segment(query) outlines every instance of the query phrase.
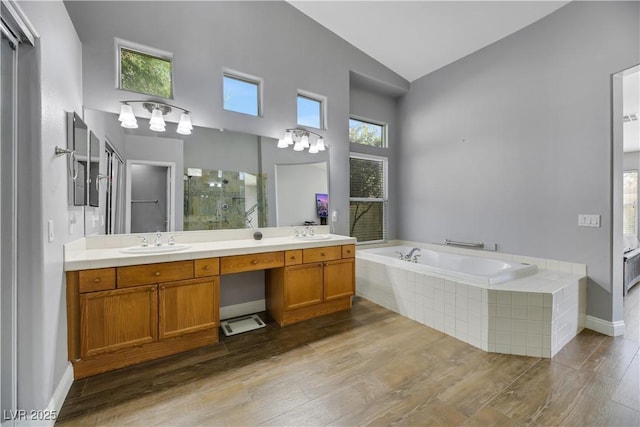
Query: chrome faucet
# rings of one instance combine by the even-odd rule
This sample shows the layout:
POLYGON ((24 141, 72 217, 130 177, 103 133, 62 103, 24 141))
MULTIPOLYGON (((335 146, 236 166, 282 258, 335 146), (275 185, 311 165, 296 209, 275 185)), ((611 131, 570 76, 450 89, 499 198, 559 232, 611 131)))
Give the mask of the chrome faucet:
POLYGON ((409 261, 410 260, 414 257, 414 252, 418 251, 418 252, 422 249, 415 247, 406 255, 405 256, 405 260, 409 261))
POLYGON ((148 241, 146 236, 138 236, 142 239, 141 246, 143 247, 147 247, 148 245, 148 241))
POLYGON ((162 245, 161 238, 161 234, 159 231, 156 235, 155 246, 160 246, 162 245))

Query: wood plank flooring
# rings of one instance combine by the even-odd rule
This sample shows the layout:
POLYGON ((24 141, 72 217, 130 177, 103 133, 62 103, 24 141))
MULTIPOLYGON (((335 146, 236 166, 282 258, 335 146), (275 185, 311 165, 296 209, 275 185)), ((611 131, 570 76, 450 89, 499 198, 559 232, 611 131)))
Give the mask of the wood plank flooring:
POLYGON ((626 336, 613 338, 585 330, 551 360, 487 353, 394 313, 363 299, 356 298, 352 310, 281 328, 272 323, 265 328, 238 336, 225 338, 217 345, 74 382, 55 425, 74 426, 108 425, 127 426, 177 425, 228 426, 272 425, 347 426, 363 425, 526 426, 640 426, 640 342, 639 335, 640 285, 625 298, 626 336))

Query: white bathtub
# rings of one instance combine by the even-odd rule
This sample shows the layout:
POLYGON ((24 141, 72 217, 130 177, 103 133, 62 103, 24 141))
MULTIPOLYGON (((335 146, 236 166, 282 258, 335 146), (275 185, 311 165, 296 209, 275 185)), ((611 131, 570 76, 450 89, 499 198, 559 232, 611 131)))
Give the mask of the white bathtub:
POLYGON ((530 264, 511 262, 495 259, 444 252, 423 248, 413 252, 413 255, 409 261, 400 259, 400 254, 407 255, 412 251, 413 247, 407 246, 390 246, 381 248, 357 250, 361 257, 379 261, 417 272, 433 272, 468 280, 487 285, 492 285, 501 283, 530 275, 537 272, 537 266, 530 264))
POLYGON ((540 357, 552 357, 584 327, 586 315, 586 266, 581 264, 572 265, 553 260, 534 259, 513 263, 515 256, 502 253, 483 254, 494 258, 476 257, 473 250, 447 247, 431 244, 411 242, 398 242, 396 246, 369 249, 358 247, 356 251, 356 294, 411 319, 489 352, 540 357), (400 260, 397 251, 406 256, 417 245, 421 251, 415 251, 416 263, 400 260))

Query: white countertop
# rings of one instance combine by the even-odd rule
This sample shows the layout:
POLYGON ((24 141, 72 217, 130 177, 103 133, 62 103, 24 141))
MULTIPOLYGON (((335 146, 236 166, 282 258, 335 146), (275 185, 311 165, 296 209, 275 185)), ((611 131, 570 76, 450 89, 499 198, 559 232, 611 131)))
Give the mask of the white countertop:
MULTIPOLYGON (((216 240, 219 235, 211 234, 211 241, 194 241, 185 233, 163 233, 163 236, 170 235, 174 235, 177 243, 187 243, 188 248, 175 252, 152 254, 148 253, 140 254, 134 254, 122 252, 123 248, 134 245, 127 244, 117 247, 113 247, 114 242, 107 242, 108 236, 103 236, 104 244, 89 243, 84 239, 65 245, 64 260, 64 270, 68 271, 145 264, 226 256, 321 247, 350 244, 356 244, 356 238, 331 234, 327 234, 328 238, 321 240, 308 240, 297 238, 291 234, 284 236, 270 236, 271 233, 265 232, 262 240, 256 240, 252 238, 241 238, 225 240, 216 240)), ((197 240, 201 240, 208 232, 200 232, 197 240)), ((130 243, 132 238, 128 236, 124 242, 130 243)), ((153 240, 149 239, 151 245, 153 240)), ((163 242, 167 240, 163 237, 163 242)))

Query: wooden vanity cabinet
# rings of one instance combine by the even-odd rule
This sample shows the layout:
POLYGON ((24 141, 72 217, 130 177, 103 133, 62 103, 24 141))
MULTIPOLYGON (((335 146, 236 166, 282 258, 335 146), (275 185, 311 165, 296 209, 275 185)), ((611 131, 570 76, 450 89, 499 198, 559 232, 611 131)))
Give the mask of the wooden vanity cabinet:
POLYGON ((159 340, 213 328, 217 328, 219 324, 219 277, 211 277, 210 278, 178 281, 179 282, 164 283, 159 285, 159 340))
POLYGON ((153 342, 157 340, 157 286, 151 285, 124 289, 84 293, 80 295, 80 340, 81 344, 80 357, 84 358, 129 347, 153 342))
POLYGON ((219 310, 219 280, 218 258, 209 258, 198 263, 197 268, 193 260, 67 272, 68 353, 74 367, 74 377, 77 379, 200 347, 218 342, 219 310))
MULTIPOLYGON (((274 320, 282 326, 326 314, 349 309, 351 305, 351 298, 355 293, 355 244, 307 249, 302 249, 302 263, 298 264, 293 263, 285 265, 285 267, 268 270, 266 276, 266 303, 268 312, 274 320)), ((286 256, 287 261, 291 258, 286 256)))

